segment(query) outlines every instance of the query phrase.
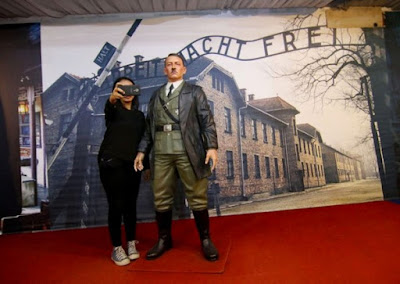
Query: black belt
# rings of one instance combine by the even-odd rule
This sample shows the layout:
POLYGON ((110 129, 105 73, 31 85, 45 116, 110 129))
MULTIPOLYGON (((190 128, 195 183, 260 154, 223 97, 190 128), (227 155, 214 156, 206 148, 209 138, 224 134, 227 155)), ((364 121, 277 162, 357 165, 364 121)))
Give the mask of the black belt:
POLYGON ((156 131, 160 131, 167 132, 175 130, 180 130, 180 128, 179 124, 165 124, 167 125, 156 126, 155 129, 156 131))

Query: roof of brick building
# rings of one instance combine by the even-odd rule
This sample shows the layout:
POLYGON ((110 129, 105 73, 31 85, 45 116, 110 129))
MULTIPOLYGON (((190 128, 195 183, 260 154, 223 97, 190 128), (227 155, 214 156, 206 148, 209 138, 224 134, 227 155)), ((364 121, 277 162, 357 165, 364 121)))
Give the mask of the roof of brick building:
POLYGON ((247 103, 258 108, 262 109, 263 111, 270 112, 284 110, 292 110, 296 112, 296 114, 300 112, 293 106, 278 96, 276 97, 266 98, 248 101, 250 102, 247 103))
POLYGON ((310 135, 314 137, 315 137, 315 135, 317 131, 317 129, 311 125, 307 123, 303 124, 297 124, 297 128, 310 135))

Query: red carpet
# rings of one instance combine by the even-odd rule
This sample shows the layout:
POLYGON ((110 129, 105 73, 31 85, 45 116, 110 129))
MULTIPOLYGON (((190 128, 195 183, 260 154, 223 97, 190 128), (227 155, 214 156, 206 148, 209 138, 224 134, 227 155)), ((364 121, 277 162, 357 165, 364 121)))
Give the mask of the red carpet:
MULTIPOLYGON (((400 205, 390 202, 372 202, 360 204, 232 216, 216 217, 211 219, 212 236, 221 253, 221 259, 213 264, 202 259, 199 241, 193 220, 175 221, 173 225, 174 248, 157 261, 147 261, 142 258, 125 267, 117 267, 110 261, 110 248, 107 229, 103 227, 87 229, 7 235, 0 236, 0 248, 2 259, 0 270, 0 283, 113 283, 117 282, 154 283, 325 283, 400 283, 398 264, 400 252, 400 205)), ((150 247, 156 239, 155 223, 138 224, 139 251, 144 256, 146 249, 150 247)))

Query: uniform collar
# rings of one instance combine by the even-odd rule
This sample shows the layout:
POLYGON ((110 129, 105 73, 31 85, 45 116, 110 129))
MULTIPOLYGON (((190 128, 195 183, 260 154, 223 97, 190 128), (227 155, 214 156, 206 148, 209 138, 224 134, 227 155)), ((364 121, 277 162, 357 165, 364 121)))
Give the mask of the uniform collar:
POLYGON ((183 79, 175 82, 168 82, 166 85, 166 87, 167 93, 169 89, 172 84, 173 84, 174 88, 173 88, 174 90, 180 86, 183 82, 184 81, 183 79))

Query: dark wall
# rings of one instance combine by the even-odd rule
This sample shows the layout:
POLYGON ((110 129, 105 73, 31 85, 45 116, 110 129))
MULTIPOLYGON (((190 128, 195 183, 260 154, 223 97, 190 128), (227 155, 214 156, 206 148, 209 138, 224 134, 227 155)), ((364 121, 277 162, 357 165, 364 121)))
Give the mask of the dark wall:
POLYGON ((15 215, 21 213, 21 188, 20 165, 19 140, 18 105, 18 93, 19 87, 22 87, 21 80, 22 76, 29 76, 32 84, 41 84, 41 74, 40 67, 41 63, 40 48, 40 26, 37 24, 20 24, 16 25, 0 25, 0 130, 0 217, 15 215))
POLYGON ((393 123, 392 126, 392 135, 394 136, 393 143, 395 153, 396 167, 394 171, 396 182, 395 186, 396 191, 393 197, 398 199, 400 196, 400 171, 399 167, 400 155, 400 125, 398 122, 400 119, 400 68, 399 64, 400 60, 400 12, 387 12, 385 15, 385 25, 386 23, 385 35, 388 67, 390 76, 391 92, 391 104, 392 110, 391 114, 393 123))

